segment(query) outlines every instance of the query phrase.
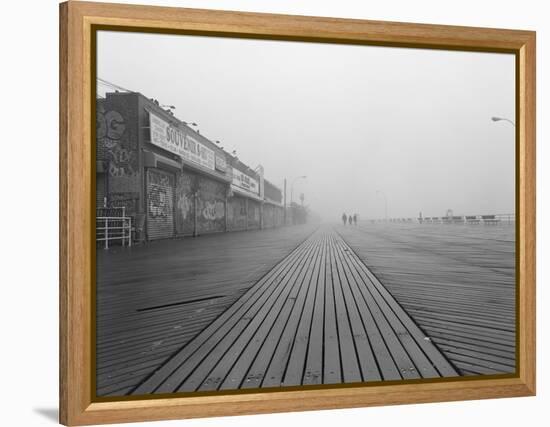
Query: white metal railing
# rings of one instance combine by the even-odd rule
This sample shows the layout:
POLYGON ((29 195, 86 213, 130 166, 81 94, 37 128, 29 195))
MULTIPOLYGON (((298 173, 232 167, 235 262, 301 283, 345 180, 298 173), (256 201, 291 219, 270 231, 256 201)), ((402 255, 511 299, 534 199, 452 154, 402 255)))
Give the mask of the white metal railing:
POLYGON ((392 222, 402 223, 406 222, 411 223, 427 223, 450 224, 514 224, 516 220, 515 214, 492 214, 488 215, 464 215, 452 216, 430 217, 406 218, 371 219, 366 221, 373 223, 379 223, 392 222))
POLYGON ((120 241, 123 246, 132 246, 132 218, 125 215, 125 208, 105 208, 98 208, 96 216, 96 242, 103 242, 104 249, 108 249, 110 242, 120 241))
POLYGON ((515 223, 516 219, 516 218, 515 214, 497 214, 494 216, 502 222, 509 223, 507 224, 515 223))

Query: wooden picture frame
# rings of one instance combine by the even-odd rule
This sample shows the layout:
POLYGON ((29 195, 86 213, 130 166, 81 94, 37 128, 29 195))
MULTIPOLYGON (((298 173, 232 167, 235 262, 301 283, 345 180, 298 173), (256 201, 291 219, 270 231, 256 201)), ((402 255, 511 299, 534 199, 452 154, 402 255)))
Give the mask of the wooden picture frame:
POLYGON ((66 425, 78 425, 325 409, 535 395, 535 32, 525 31, 295 16, 68 1, 60 5, 60 421, 66 425), (91 56, 93 27, 98 26, 121 26, 166 33, 176 33, 353 44, 512 53, 516 58, 516 136, 517 262, 517 368, 516 375, 465 380, 426 381, 409 383, 393 382, 387 384, 288 390, 274 392, 220 393, 187 397, 167 397, 152 399, 115 399, 98 401, 92 393, 93 294, 91 284, 94 279, 93 249, 94 215, 92 211, 93 199, 92 89, 91 56))

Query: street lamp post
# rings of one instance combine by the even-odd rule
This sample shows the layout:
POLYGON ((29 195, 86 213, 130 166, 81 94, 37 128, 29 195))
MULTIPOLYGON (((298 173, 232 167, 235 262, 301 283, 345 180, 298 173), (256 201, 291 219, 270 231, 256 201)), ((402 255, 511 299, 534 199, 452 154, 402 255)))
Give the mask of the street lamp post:
POLYGON ((509 123, 513 126, 515 127, 516 126, 514 122, 507 118, 499 117, 492 116, 491 119, 493 122, 504 121, 508 122, 509 123))
MULTIPOLYGON (((295 222, 295 219, 293 207, 292 208, 293 200, 293 187, 295 182, 299 179, 305 179, 308 177, 304 176, 297 176, 299 177, 295 177, 291 182, 291 191, 290 204, 292 216, 292 224, 296 223, 295 222)), ((285 195, 286 193, 286 188, 285 190, 285 195)), ((285 213, 286 211, 286 206, 285 208, 285 213)))
POLYGON ((291 184, 291 195, 290 202, 291 206, 293 202, 293 187, 295 182, 299 179, 305 179, 308 177, 306 176, 299 176, 294 178, 291 184))
POLYGON ((388 213, 387 206, 387 198, 385 193, 379 190, 376 191, 377 194, 381 194, 384 198, 385 206, 385 220, 386 224, 388 220, 388 216, 387 211, 388 213))

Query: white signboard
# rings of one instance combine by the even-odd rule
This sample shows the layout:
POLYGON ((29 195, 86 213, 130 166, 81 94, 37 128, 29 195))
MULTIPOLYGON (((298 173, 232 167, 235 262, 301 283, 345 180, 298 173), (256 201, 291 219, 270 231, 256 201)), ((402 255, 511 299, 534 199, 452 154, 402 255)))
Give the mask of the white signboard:
POLYGON ((215 158, 215 168, 220 171, 225 172, 227 168, 226 158, 220 155, 216 155, 215 158))
POLYGON ((251 177, 236 169, 232 169, 232 184, 238 188, 243 189, 256 195, 259 195, 259 185, 258 181, 251 177))
POLYGON ((183 159, 202 166, 212 170, 215 170, 215 152, 201 143, 192 135, 177 127, 172 125, 149 111, 151 143, 158 146, 179 156, 183 159))

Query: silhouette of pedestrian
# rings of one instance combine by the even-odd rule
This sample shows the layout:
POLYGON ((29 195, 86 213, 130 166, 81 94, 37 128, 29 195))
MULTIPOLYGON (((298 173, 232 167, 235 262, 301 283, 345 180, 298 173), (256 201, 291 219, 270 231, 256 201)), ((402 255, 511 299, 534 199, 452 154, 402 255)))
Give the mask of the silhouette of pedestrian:
POLYGON ((347 221, 347 217, 346 213, 343 213, 342 215, 342 219, 344 226, 346 225, 347 221))
POLYGON ((357 216, 356 212, 353 216, 353 220, 355 227, 357 224, 357 216))
POLYGON ((350 213, 348 220, 350 227, 352 224, 353 219, 351 214, 350 213))

